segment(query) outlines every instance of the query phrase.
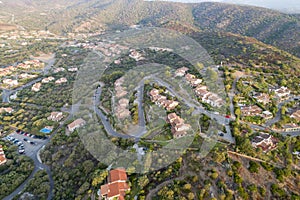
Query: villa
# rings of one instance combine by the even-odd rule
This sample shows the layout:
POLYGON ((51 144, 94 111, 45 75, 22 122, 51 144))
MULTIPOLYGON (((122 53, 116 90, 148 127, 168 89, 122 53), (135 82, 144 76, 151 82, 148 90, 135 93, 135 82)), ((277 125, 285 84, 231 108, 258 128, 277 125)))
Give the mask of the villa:
POLYGON ((270 103, 270 96, 269 95, 264 93, 261 93, 258 95, 252 97, 257 100, 257 102, 261 103, 265 105, 269 103, 270 103))
POLYGON ((178 77, 183 77, 189 69, 190 68, 185 67, 184 67, 177 69, 175 72, 175 77, 180 76, 178 77))
POLYGON ((106 200, 124 200, 126 195, 126 191, 128 191, 131 189, 130 188, 127 182, 127 176, 126 172, 124 168, 116 168, 118 169, 111 170, 108 177, 107 184, 101 186, 100 191, 100 195, 99 200, 105 199, 106 200))
POLYGON ((61 67, 54 69, 54 73, 62 72, 66 70, 65 69, 61 67))
POLYGON ((55 81, 55 84, 60 84, 68 82, 68 80, 67 79, 63 77, 64 78, 61 78, 55 81))
POLYGON ((68 129, 71 133, 72 132, 76 129, 81 127, 85 125, 86 123, 83 119, 79 118, 80 119, 77 119, 70 124, 68 125, 68 129))
POLYGON ((49 77, 42 79, 42 81, 40 82, 44 83, 48 83, 55 80, 55 78, 53 77, 49 77))
POLYGON ((266 133, 260 133, 259 135, 254 137, 252 140, 252 146, 256 148, 260 148, 259 147, 265 152, 270 150, 276 148, 276 143, 277 145, 278 140, 271 135, 266 133))
POLYGON ((46 119, 50 120, 55 121, 57 122, 63 119, 63 113, 61 112, 51 112, 50 116, 46 119))
POLYGON ((41 85, 43 84, 39 83, 36 83, 32 86, 31 90, 35 92, 36 92, 40 91, 41 85))

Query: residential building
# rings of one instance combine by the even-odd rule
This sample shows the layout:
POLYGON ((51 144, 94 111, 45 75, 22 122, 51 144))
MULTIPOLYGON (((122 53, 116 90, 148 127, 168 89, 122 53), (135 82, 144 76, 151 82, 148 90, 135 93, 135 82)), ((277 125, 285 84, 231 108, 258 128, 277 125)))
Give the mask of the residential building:
POLYGON ((123 78, 125 77, 123 77, 119 78, 118 80, 116 80, 114 84, 115 88, 116 97, 119 98, 121 98, 128 94, 124 87, 122 87, 122 83, 123 84, 125 79, 123 78))
POLYGON ((78 70, 78 68, 76 67, 72 68, 69 68, 68 71, 71 72, 77 72, 78 70))
POLYGON ((190 68, 184 67, 182 67, 180 68, 175 71, 175 77, 180 76, 178 77, 183 77, 189 69, 190 68))
POLYGON ((158 99, 159 94, 159 90, 155 89, 152 89, 149 93, 150 97, 153 103, 154 102, 158 99))
POLYGON ((50 116, 46 119, 50 120, 55 121, 57 122, 62 120, 63 118, 63 113, 61 112, 51 112, 50 116))
POLYGON ((68 80, 67 79, 63 77, 64 78, 61 78, 55 81, 55 84, 60 84, 68 82, 68 80))
POLYGON ((202 83, 202 79, 196 79, 198 78, 191 80, 190 83, 192 87, 196 87, 200 85, 202 83))
POLYGON ((171 124, 172 127, 171 130, 172 133, 174 138, 179 138, 184 136, 187 135, 187 131, 190 130, 191 126, 188 124, 184 123, 184 120, 175 113, 169 113, 167 117, 167 122, 171 124))
POLYGON ((105 199, 106 200, 124 200, 126 195, 126 191, 128 191, 131 189, 130 188, 127 182, 127 176, 126 172, 124 168, 119 168, 117 169, 112 170, 109 172, 108 181, 107 179, 108 183, 106 184, 101 186, 100 191, 100 195, 99 200, 105 199))
POLYGON ((175 109, 179 104, 179 102, 172 100, 168 100, 164 101, 164 102, 163 106, 169 111, 175 109))
POLYGON ((72 132, 76 129, 81 127, 85 125, 86 123, 83 119, 79 118, 80 119, 77 119, 68 125, 68 129, 71 133, 72 132))
POLYGON ((300 110, 298 110, 292 114, 291 117, 292 118, 293 118, 300 122, 300 110))
POLYGON ((136 60, 137 61, 143 60, 144 58, 144 56, 143 58, 140 52, 139 54, 139 52, 135 50, 131 50, 131 52, 129 56, 130 57, 136 60))
POLYGON ((265 120, 268 120, 273 118, 273 114, 269 111, 263 111, 261 115, 265 120))
POLYGON ((192 74, 189 73, 185 75, 186 80, 189 82, 192 87, 196 87, 202 83, 202 79, 200 79, 196 78, 196 76, 192 74))
POLYGON ((2 165, 6 163, 7 161, 5 154, 3 150, 3 146, 1 144, 0 147, 0 165, 2 165))
POLYGON ((17 86, 19 84, 18 81, 19 80, 5 79, 3 80, 3 84, 5 84, 12 87, 15 86, 17 86))
POLYGON ((13 108, 9 107, 1 107, 0 109, 0 113, 12 113, 13 112, 13 108))
POLYGON ((49 77, 42 79, 42 81, 40 82, 44 83, 48 83, 55 80, 55 78, 53 77, 49 77))
POLYGON ((256 105, 252 105, 254 106, 247 106, 241 107, 241 112, 242 116, 258 116, 258 115, 260 116, 263 110, 259 107, 256 105))
POLYGON ((291 92, 287 87, 283 87, 283 86, 279 88, 274 90, 275 94, 281 101, 284 100, 288 99, 291 93, 291 92))
POLYGON ((275 148, 278 141, 278 140, 271 135, 266 133, 260 133, 259 135, 254 137, 252 140, 252 146, 256 148, 263 148, 261 149, 265 152, 267 151, 275 148))
POLYGON ((29 74, 27 73, 23 73, 19 75, 18 78, 21 79, 31 79, 37 77, 37 75, 29 74))
POLYGON ((129 104, 129 100, 125 98, 123 98, 119 100, 118 103, 117 107, 115 112, 117 117, 119 118, 117 119, 123 119, 130 116, 130 112, 128 108, 129 104))
POLYGON ((296 124, 292 123, 288 123, 290 124, 285 124, 283 127, 282 131, 285 132, 295 132, 300 131, 300 126, 296 124))
POLYGON ((257 102, 261 103, 265 105, 269 103, 270 103, 270 96, 269 95, 264 93, 261 93, 252 97, 254 98, 258 101, 257 102))
POLYGON ((41 85, 43 84, 39 83, 36 83, 32 86, 31 90, 35 92, 36 92, 40 91, 41 85))
POLYGON ((62 72, 65 71, 65 68, 60 67, 55 69, 54 68, 54 73, 62 72))

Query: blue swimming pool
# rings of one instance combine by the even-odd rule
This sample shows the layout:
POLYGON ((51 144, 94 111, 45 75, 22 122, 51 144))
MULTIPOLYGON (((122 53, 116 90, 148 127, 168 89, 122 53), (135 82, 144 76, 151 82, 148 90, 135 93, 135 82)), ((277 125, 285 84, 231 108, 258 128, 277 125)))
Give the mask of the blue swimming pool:
POLYGON ((51 133, 52 129, 44 128, 39 131, 46 134, 51 133))

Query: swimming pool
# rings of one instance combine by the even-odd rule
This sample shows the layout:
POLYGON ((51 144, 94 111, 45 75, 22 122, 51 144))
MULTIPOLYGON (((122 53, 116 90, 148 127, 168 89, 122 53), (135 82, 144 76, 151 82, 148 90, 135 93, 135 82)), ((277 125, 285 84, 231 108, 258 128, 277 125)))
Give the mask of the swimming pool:
POLYGON ((52 129, 46 128, 44 128, 39 131, 46 134, 51 133, 52 129))

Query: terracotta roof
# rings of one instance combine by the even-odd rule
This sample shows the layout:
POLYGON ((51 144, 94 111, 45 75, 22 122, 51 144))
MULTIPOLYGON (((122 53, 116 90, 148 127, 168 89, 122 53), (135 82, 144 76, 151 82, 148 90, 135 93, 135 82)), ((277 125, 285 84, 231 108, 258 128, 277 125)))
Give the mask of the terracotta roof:
POLYGON ((118 168, 118 169, 111 170, 110 173, 110 180, 109 180, 110 182, 119 181, 121 180, 126 181, 127 179, 127 177, 126 170, 122 168, 118 168))
POLYGON ((103 185, 102 185, 100 189, 101 191, 101 195, 107 195, 109 191, 109 185, 107 184, 103 185))
POLYGON ((110 184, 109 185, 109 191, 107 196, 110 198, 110 197, 121 196, 125 196, 126 193, 125 193, 129 188, 128 184, 125 182, 115 182, 110 184))

